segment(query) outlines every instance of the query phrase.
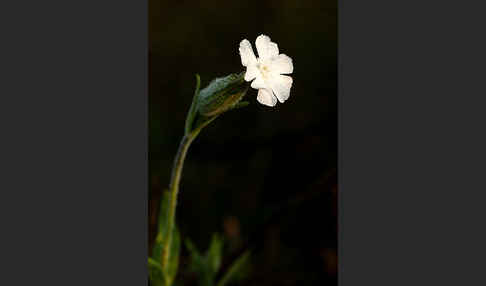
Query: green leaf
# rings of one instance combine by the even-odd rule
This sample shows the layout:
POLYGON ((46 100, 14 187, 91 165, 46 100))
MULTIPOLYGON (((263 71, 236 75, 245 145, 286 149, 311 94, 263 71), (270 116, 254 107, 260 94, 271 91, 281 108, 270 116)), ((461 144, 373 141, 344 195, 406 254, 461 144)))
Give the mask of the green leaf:
POLYGON ((162 192, 161 202, 159 211, 158 222, 158 228, 156 237, 153 250, 152 256, 155 261, 161 261, 162 254, 164 242, 167 238, 167 224, 168 214, 169 198, 170 194, 167 189, 162 192))
POLYGON ((216 274, 219 269, 220 268, 222 259, 223 241, 220 236, 216 233, 214 233, 209 248, 206 254, 207 263, 209 267, 212 274, 216 274))
POLYGON ((191 272, 199 273, 203 271, 202 266, 204 263, 203 258, 198 250, 189 238, 188 237, 185 241, 186 248, 188 249, 190 258, 190 262, 189 267, 191 272))
POLYGON ((191 106, 187 115, 185 127, 185 135, 189 134, 192 130, 192 128, 194 120, 196 113, 196 104, 199 93, 200 87, 200 77, 197 73, 196 76, 196 86, 191 106))
MULTIPOLYGON (((190 259, 189 270, 197 275, 198 283, 199 286, 214 286, 214 282, 215 274, 212 270, 208 253, 212 252, 208 249, 207 253, 203 256, 189 239, 185 239, 185 243, 190 255, 190 259)), ((213 252, 217 252, 217 246, 215 246, 213 252)))
POLYGON ((186 238, 185 243, 186 247, 188 250, 191 258, 196 258, 197 260, 201 259, 201 255, 200 253, 192 242, 189 238, 186 238))
MULTIPOLYGON (((158 276, 154 276, 157 284, 157 286, 171 286, 176 276, 178 268, 180 252, 180 234, 176 226, 174 227, 171 240, 170 238, 169 256, 168 265, 162 265, 162 260, 164 248, 165 245, 169 240, 167 225, 169 198, 170 193, 166 189, 162 195, 158 221, 158 230, 153 249, 151 260, 159 265, 163 280, 159 281, 158 276)), ((152 265, 156 265, 153 262, 152 265)))
POLYGON ((172 238, 172 242, 170 250, 169 260, 169 264, 167 267, 167 271, 168 279, 170 283, 169 285, 171 285, 175 278, 177 273, 179 263, 180 249, 180 234, 176 226, 174 229, 174 233, 172 238))
POLYGON ((152 284, 152 286, 165 286, 163 271, 161 266, 158 262, 153 259, 149 257, 148 262, 149 278, 152 284))
POLYGON ((250 252, 246 251, 239 257, 233 263, 229 268, 228 270, 217 284, 217 286, 224 286, 231 282, 236 281, 244 277, 245 269, 249 266, 250 258, 250 252))

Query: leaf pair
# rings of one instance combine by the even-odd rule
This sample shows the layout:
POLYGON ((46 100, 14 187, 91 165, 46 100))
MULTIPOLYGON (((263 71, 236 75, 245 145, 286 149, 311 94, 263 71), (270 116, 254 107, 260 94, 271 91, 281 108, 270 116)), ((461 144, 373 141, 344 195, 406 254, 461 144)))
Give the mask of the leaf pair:
POLYGON ((218 234, 214 234, 211 241, 208 249, 204 255, 201 254, 190 240, 186 239, 185 243, 191 257, 190 268, 191 271, 197 274, 199 280, 199 286, 224 286, 234 281, 244 278, 245 271, 248 267, 250 254, 248 251, 243 253, 228 269, 221 279, 216 283, 215 279, 221 266, 223 251, 223 240, 218 234))

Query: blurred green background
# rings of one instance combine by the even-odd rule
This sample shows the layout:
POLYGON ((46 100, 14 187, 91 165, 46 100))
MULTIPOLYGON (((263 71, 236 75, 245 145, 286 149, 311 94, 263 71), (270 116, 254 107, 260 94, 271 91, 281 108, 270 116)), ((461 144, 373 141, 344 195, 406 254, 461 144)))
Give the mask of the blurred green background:
MULTIPOLYGON (((155 233, 155 218, 162 189, 168 185, 172 163, 179 141, 183 134, 185 117, 191 103, 195 85, 195 73, 200 73, 203 89, 213 78, 244 70, 238 52, 239 42, 245 38, 251 42, 256 53, 254 42, 258 35, 265 34, 278 44, 280 51, 291 57, 294 63, 293 84, 289 100, 271 109, 256 102, 257 91, 250 88, 244 100, 251 102, 248 107, 226 113, 204 129, 189 150, 181 181, 177 220, 183 239, 188 236, 202 250, 206 249, 213 233, 220 232, 226 241, 225 253, 228 259, 242 248, 250 248, 252 252, 252 272, 240 285, 336 285, 337 243, 336 189, 337 145, 337 1, 223 1, 219 0, 197 1, 173 1, 149 0, 149 162, 150 166, 149 213, 149 229, 151 242, 155 233)), ((179 277, 192 286, 193 276, 184 269, 187 262, 187 250, 183 249, 179 277)))

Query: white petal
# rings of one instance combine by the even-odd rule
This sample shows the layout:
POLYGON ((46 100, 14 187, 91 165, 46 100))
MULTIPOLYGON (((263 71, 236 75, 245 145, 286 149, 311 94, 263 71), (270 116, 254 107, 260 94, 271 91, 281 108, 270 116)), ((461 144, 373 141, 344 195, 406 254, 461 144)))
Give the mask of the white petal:
POLYGON ((271 41, 269 37, 264 35, 261 35, 257 37, 256 42, 256 46, 258 53, 259 58, 264 59, 269 59, 278 56, 279 52, 277 44, 272 42, 271 41))
POLYGON ((280 54, 270 62, 270 68, 274 73, 283 74, 289 74, 293 72, 293 63, 291 58, 284 54, 280 54))
POLYGON ((259 89, 257 97, 257 101, 264 105, 272 107, 276 105, 277 101, 276 97, 272 94, 272 92, 266 89, 259 89))
POLYGON ((248 82, 252 80, 260 74, 260 73, 258 69, 255 65, 250 65, 246 67, 248 68, 247 69, 244 77, 245 81, 249 81, 248 82))
POLYGON ((276 75, 271 78, 270 83, 271 88, 275 95, 281 103, 282 103, 288 99, 290 94, 290 89, 292 85, 293 80, 290 76, 280 75, 276 75))
POLYGON ((245 39, 240 42, 239 51, 242 63, 243 66, 247 66, 251 65, 256 64, 256 58, 251 45, 249 41, 245 39))
POLYGON ((259 89, 270 88, 270 86, 264 81, 262 76, 259 73, 256 77, 256 79, 251 83, 251 87, 255 89, 259 89))

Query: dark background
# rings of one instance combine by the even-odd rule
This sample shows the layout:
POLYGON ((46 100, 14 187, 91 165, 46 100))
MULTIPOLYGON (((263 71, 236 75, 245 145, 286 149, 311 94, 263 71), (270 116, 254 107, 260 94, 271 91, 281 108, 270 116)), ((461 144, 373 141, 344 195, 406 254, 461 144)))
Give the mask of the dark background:
MULTIPOLYGON (((168 185, 172 162, 183 132, 185 116, 192 99, 195 83, 195 73, 200 73, 204 88, 213 78, 244 70, 238 52, 239 42, 245 38, 251 42, 256 53, 254 42, 258 35, 265 34, 279 45, 280 52, 289 55, 294 61, 293 84, 289 100, 271 109, 256 102, 257 90, 250 89, 244 99, 251 103, 247 108, 226 113, 202 131, 189 150, 183 173, 176 220, 183 237, 190 237, 200 249, 205 250, 213 233, 223 233, 227 243, 226 256, 228 260, 242 248, 252 248, 252 272, 243 285, 336 285, 337 243, 336 187, 337 179, 337 1, 171 1, 149 0, 149 162, 150 166, 149 217, 150 240, 154 235, 155 216, 162 189, 168 185)), ((191 277, 184 270, 187 254, 184 248, 179 277, 191 277)))

